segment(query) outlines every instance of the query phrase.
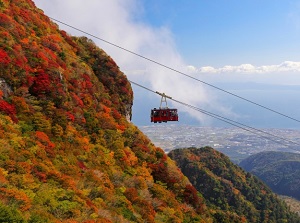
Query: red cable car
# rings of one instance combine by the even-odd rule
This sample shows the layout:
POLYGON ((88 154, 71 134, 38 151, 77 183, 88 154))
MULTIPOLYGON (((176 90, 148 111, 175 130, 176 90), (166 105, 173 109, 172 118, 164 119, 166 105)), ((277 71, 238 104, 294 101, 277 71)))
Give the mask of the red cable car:
POLYGON ((155 108, 151 110, 151 122, 158 123, 156 122, 162 123, 160 122, 174 121, 178 121, 178 116, 177 109, 171 109, 167 107, 167 103, 166 98, 168 98, 173 99, 163 93, 155 92, 158 94, 162 96, 159 110, 155 108), (165 102, 166 106, 164 107, 162 107, 162 103, 165 102))

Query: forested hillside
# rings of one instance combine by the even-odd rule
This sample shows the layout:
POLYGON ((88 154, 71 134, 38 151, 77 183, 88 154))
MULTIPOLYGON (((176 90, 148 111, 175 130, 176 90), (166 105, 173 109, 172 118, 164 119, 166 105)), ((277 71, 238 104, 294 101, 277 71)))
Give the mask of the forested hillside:
MULTIPOLYGON (((246 222, 249 214, 251 221, 272 222, 276 215, 278 222, 299 222, 292 213, 287 211, 285 206, 274 198, 272 206, 262 203, 264 193, 273 198, 264 188, 258 196, 253 196, 251 202, 267 207, 264 212, 256 211, 257 206, 249 205, 243 196, 233 200, 244 210, 248 210, 251 214, 234 211, 224 197, 207 196, 198 192, 188 179, 162 149, 155 146, 137 127, 130 123, 133 92, 125 74, 120 71, 113 59, 86 37, 73 37, 63 31, 37 8, 31 0, 0 0, 0 181, 0 222, 32 223, 63 222, 69 223, 118 222, 201 222, 206 223, 219 222, 246 222)), ((227 168, 222 166, 210 166, 211 170, 231 175, 227 168)), ((204 182, 207 188, 217 188, 214 182, 208 180, 204 182)), ((245 180, 243 176, 244 181, 240 182, 241 187, 250 187, 245 180)), ((191 178, 194 184, 198 187, 198 182, 191 178)), ((215 154, 214 149, 209 152, 215 154)))
POLYGON ((247 171, 251 172, 267 184, 274 192, 279 194, 293 197, 300 200, 300 154, 291 153, 283 152, 277 152, 271 151, 269 152, 264 152, 255 154, 249 157, 242 161, 239 165, 247 171))
POLYGON ((291 214, 286 204, 282 201, 266 186, 257 178, 250 174, 245 172, 239 167, 231 162, 228 157, 217 151, 209 147, 202 148, 192 148, 172 150, 168 155, 175 160, 177 164, 205 199, 209 208, 214 210, 214 217, 220 222, 296 222, 300 222, 299 218, 295 214, 291 214))
POLYGON ((212 222, 201 198, 197 196, 197 191, 180 171, 171 159, 166 156, 162 149, 155 147, 130 121, 133 95, 131 87, 126 77, 119 69, 113 59, 86 37, 73 37, 62 31, 29 0, 0 0, 0 109, 0 222, 90 222, 212 222))

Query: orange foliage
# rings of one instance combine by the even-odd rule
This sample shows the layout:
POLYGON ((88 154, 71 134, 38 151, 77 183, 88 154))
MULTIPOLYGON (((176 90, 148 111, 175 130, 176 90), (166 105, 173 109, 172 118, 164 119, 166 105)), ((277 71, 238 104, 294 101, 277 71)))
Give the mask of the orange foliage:
POLYGON ((74 93, 72 93, 72 97, 76 105, 80 107, 84 107, 84 104, 80 97, 78 96, 74 93))
POLYGON ((16 108, 17 112, 22 112, 29 111, 29 107, 26 102, 24 98, 22 97, 14 97, 13 96, 12 101, 16 108))
POLYGON ((43 132, 37 131, 36 130, 36 135, 37 139, 41 141, 41 142, 45 142, 48 143, 50 141, 48 135, 43 132))
POLYGON ((22 191, 20 191, 16 189, 0 188, 0 197, 9 198, 13 199, 19 206, 20 208, 20 210, 24 211, 28 210, 31 206, 31 201, 26 194, 22 191))
POLYGON ((104 113, 110 113, 111 109, 108 107, 102 104, 102 109, 104 113))
MULTIPOLYGON (((172 196, 172 204, 179 206, 174 194, 162 186, 161 192, 168 195, 157 196, 149 190, 157 184, 153 181, 166 176, 168 182, 171 186, 173 178, 162 172, 168 172, 165 154, 150 145, 150 140, 125 120, 124 113, 132 103, 132 90, 126 77, 118 68, 115 62, 87 38, 70 37, 66 32, 58 30, 58 26, 50 21, 41 10, 35 10, 33 2, 25 0, 0 0, 0 26, 4 29, 0 32, 2 45, 7 48, 0 49, 0 69, 12 90, 12 94, 0 100, 0 111, 5 114, 0 117, 1 126, 0 130, 2 147, 0 145, 0 175, 0 200, 23 212, 21 216, 27 219, 37 213, 53 222, 79 223, 96 223, 126 220, 134 222, 154 222, 156 211, 163 212, 167 205, 167 200, 172 196), (18 124, 12 122, 8 115, 13 119, 17 115, 20 120, 18 124), (63 217, 64 208, 72 210, 63 217), (103 216, 99 211, 104 209, 103 216), (131 150, 132 144, 136 151, 131 150), (34 200, 31 204, 31 196, 34 200), (75 216, 73 209, 77 211, 75 216), (19 188, 24 188, 25 192, 19 188)), ((0 91, 0 99, 4 92, 0 91)), ((185 191, 183 187, 177 190, 185 191)))
POLYGON ((29 42, 29 39, 27 38, 25 38, 21 40, 21 43, 26 44, 30 43, 29 42))
POLYGON ((124 125, 117 125, 117 129, 121 131, 122 132, 124 132, 126 130, 126 126, 124 125))
POLYGON ((132 151, 127 147, 123 149, 124 153, 125 156, 121 158, 122 162, 123 160, 127 166, 132 166, 136 164, 137 164, 138 160, 138 159, 132 151))
POLYGON ((138 198, 138 193, 136 188, 127 188, 125 192, 124 193, 124 194, 128 200, 132 202, 132 203, 136 201, 138 198))
POLYGON ((241 217, 241 222, 244 223, 248 222, 247 221, 247 218, 244 216, 241 217))
POLYGON ((74 179, 72 178, 74 177, 68 177, 70 176, 63 175, 61 179, 62 179, 62 185, 67 188, 74 190, 76 190, 76 183, 74 179))
POLYGON ((141 210, 141 214, 143 219, 144 219, 148 222, 154 222, 154 218, 156 213, 155 210, 154 210, 152 205, 148 202, 144 200, 139 200, 138 203, 141 207, 144 207, 141 210))
POLYGON ((4 170, 0 168, 0 184, 4 185, 8 183, 8 182, 5 176, 6 176, 5 172, 2 171, 4 170))
POLYGON ((8 37, 10 37, 10 35, 7 31, 4 31, 0 32, 2 38, 7 40, 8 37))
POLYGON ((194 161, 200 161, 200 156, 196 156, 195 154, 189 154, 189 160, 194 161))
POLYGON ((233 193, 236 195, 238 195, 240 192, 238 189, 234 188, 232 188, 233 193))
POLYGON ((32 169, 32 165, 30 163, 26 162, 18 162, 17 164, 19 169, 23 170, 21 171, 25 173, 30 173, 32 169))
POLYGON ((37 130, 35 135, 39 143, 37 144, 44 146, 46 152, 52 157, 56 156, 55 155, 53 149, 55 148, 55 144, 52 142, 50 140, 48 136, 48 135, 43 132, 39 131, 38 132, 37 130))

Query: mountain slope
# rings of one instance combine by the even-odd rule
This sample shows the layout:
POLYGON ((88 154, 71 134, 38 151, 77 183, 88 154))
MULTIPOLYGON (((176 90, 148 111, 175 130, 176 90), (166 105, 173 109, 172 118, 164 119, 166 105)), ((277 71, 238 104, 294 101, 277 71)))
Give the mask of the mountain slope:
POLYGON ((212 222, 206 210, 204 201, 197 195, 197 191, 172 161, 130 122, 133 93, 129 82, 113 60, 90 40, 85 37, 73 37, 62 31, 29 0, 0 0, 0 166, 0 222, 90 222, 212 222))
POLYGON ((199 148, 178 149, 171 151, 168 155, 175 160, 177 164, 205 199, 209 208, 214 209, 213 214, 214 218, 220 220, 217 222, 300 222, 298 217, 290 212, 285 203, 276 197, 268 187, 267 187, 255 177, 250 174, 245 172, 239 167, 235 165, 224 155, 209 147, 199 148))
MULTIPOLYGON (((111 57, 85 37, 73 37, 62 31, 29 0, 0 0, 0 182, 0 222, 26 222, 30 223, 61 222, 73 223, 114 222, 227 222, 232 218, 239 222, 244 222, 245 218, 236 214, 230 210, 225 213, 219 210, 223 205, 213 206, 211 200, 206 201, 168 156, 159 148, 154 146, 149 139, 130 122, 133 94, 130 84, 111 57), (206 203, 212 207, 207 208, 206 203)), ((295 222, 292 214, 274 205, 279 222, 287 219, 291 222, 295 222)), ((267 214, 261 219, 268 220, 267 214)), ((225 171, 221 165, 219 171, 225 171)))
POLYGON ((258 177, 268 185, 274 192, 279 194, 293 197, 300 200, 300 154, 281 152, 274 152, 264 152, 255 154, 249 157, 242 161, 239 165, 247 171, 251 172, 258 177))

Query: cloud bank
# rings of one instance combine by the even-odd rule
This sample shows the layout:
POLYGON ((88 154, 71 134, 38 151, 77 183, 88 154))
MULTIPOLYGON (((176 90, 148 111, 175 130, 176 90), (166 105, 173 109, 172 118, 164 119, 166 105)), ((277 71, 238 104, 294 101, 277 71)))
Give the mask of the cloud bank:
POLYGON ((188 66, 188 70, 192 73, 202 73, 207 74, 211 73, 215 74, 226 73, 238 73, 259 74, 275 73, 292 72, 300 72, 300 62, 286 61, 278 65, 273 65, 255 66, 251 64, 242 64, 238 66, 235 66, 227 65, 223 67, 219 68, 215 68, 211 66, 206 66, 198 68, 197 68, 193 66, 192 65, 188 66))

